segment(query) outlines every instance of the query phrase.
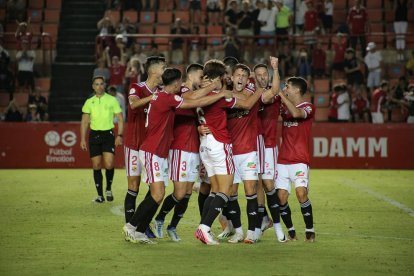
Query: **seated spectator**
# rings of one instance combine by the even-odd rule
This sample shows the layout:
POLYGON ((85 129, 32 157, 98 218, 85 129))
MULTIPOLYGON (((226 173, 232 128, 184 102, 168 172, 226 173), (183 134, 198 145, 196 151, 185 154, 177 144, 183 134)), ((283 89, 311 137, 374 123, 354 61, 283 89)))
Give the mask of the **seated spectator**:
POLYGON ((370 112, 368 99, 364 98, 360 90, 355 91, 355 95, 352 100, 352 108, 351 106, 352 112, 352 118, 353 122, 369 122, 369 118, 370 112))
POLYGON ((334 52, 332 64, 332 76, 334 79, 338 78, 342 76, 344 72, 344 68, 345 54, 347 42, 346 41, 345 35, 342 33, 338 33, 336 36, 336 40, 333 44, 333 48, 334 52))
POLYGON ((35 105, 37 108, 37 112, 41 121, 47 121, 48 119, 48 106, 47 101, 45 97, 41 95, 41 91, 39 87, 37 87, 34 93, 30 95, 29 94, 28 105, 30 111, 30 105, 35 105))
POLYGON ((297 63, 297 76, 301 77, 305 79, 310 83, 312 74, 310 63, 308 57, 308 55, 305 48, 301 48, 298 54, 297 63))
POLYGON ((236 30, 232 28, 227 29, 227 34, 223 41, 224 56, 227 57, 229 56, 234 57, 238 60, 240 60, 240 42, 237 38, 236 35, 236 30))
POLYGON ((25 43, 28 45, 28 49, 31 49, 32 40, 33 36, 31 31, 30 22, 30 17, 27 22, 17 22, 18 24, 18 26, 15 33, 15 37, 17 42, 17 49, 20 50, 22 49, 22 44, 25 43))
POLYGON ((380 124, 384 123, 384 117, 383 113, 385 110, 385 104, 388 99, 388 97, 389 85, 387 81, 382 81, 380 87, 375 90, 372 94, 371 99, 371 111, 372 123, 376 124, 380 124))
POLYGON ((350 107, 351 103, 349 94, 346 85, 341 85, 339 91, 338 89, 337 106, 338 118, 338 122, 349 122, 351 118, 350 111, 350 107))
POLYGON ((109 85, 115 86, 117 90, 118 91, 122 93, 124 92, 123 88, 124 84, 124 78, 126 69, 124 49, 122 47, 121 50, 121 59, 117 56, 113 56, 112 59, 109 55, 109 48, 107 48, 105 52, 106 56, 107 64, 108 69, 109 67, 110 74, 109 85))
POLYGON ((40 122, 41 120, 40 115, 38 111, 38 107, 34 104, 30 104, 29 106, 28 113, 25 120, 27 122, 40 122))
POLYGON ((332 94, 330 96, 329 108, 328 121, 331 122, 337 122, 338 120, 338 104, 337 100, 339 92, 342 88, 340 83, 339 85, 334 86, 332 94))
POLYGON ((24 0, 8 0, 7 3, 7 21, 12 21, 17 20, 21 21, 24 20, 26 11, 26 1, 24 0))
POLYGON ((22 122, 23 120, 23 116, 21 112, 19 111, 17 103, 15 99, 11 100, 5 112, 5 121, 8 122, 22 122))
POLYGON ((324 49, 322 47, 322 43, 323 42, 319 41, 315 49, 313 49, 312 54, 312 63, 313 75, 318 77, 322 77, 325 76, 326 68, 326 53, 324 49))
POLYGON ((207 4, 206 10, 207 12, 208 24, 213 25, 220 24, 220 21, 219 21, 221 14, 222 9, 220 0, 207 0, 206 6, 207 4))
MULTIPOLYGON (((109 86, 108 89, 108 93, 116 98, 121 108, 122 112, 123 118, 126 118, 126 107, 125 98, 123 94, 117 90, 115 86, 109 86)), ((117 117, 114 117, 114 123, 116 123, 118 122, 117 117)))
MULTIPOLYGON (((181 37, 176 37, 171 40, 171 55, 170 61, 175 64, 179 64, 183 63, 183 50, 184 39, 181 37)), ((171 30, 171 34, 179 35, 183 35, 188 34, 188 30, 182 26, 182 22, 180 18, 176 18, 175 23, 172 29, 171 30)))
POLYGON ((364 60, 368 70, 367 85, 371 90, 371 91, 375 88, 376 88, 380 85, 381 73, 382 57, 380 52, 376 50, 376 44, 373 42, 369 42, 367 47, 366 49, 368 52, 365 57, 364 60))
POLYGON ((363 74, 361 70, 361 64, 358 59, 355 55, 355 52, 353 48, 348 48, 346 51, 344 64, 344 68, 348 86, 354 91, 357 90, 361 90, 364 82, 364 78, 363 74))
POLYGON ((34 91, 34 74, 33 69, 36 56, 35 52, 33 50, 29 50, 29 46, 27 41, 23 41, 22 45, 22 49, 16 53, 16 59, 18 63, 18 70, 17 77, 20 89, 24 90, 28 89, 29 92, 34 91))

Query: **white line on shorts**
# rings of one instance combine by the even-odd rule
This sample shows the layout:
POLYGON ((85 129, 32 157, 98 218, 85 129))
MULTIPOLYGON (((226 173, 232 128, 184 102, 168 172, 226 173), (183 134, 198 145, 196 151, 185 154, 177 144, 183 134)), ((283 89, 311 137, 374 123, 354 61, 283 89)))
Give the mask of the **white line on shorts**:
POLYGON ((353 188, 371 195, 376 198, 384 201, 402 210, 408 214, 412 217, 414 217, 414 210, 408 207, 403 204, 385 196, 374 191, 356 182, 349 179, 345 179, 340 183, 349 186, 353 188))
POLYGON ((329 236, 342 236, 351 237, 364 238, 375 239, 379 239, 388 240, 386 239, 395 240, 402 240, 413 241, 414 239, 408 238, 395 237, 387 236, 377 236, 373 235, 355 234, 336 233, 325 233, 317 232, 317 234, 329 236))

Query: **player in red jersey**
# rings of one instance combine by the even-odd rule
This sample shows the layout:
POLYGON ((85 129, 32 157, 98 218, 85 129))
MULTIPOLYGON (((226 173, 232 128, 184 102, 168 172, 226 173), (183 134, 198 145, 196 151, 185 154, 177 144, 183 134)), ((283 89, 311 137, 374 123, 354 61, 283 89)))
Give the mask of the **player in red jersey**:
POLYGON ((227 92, 220 92, 213 96, 205 97, 195 100, 185 99, 175 94, 179 92, 182 83, 181 78, 181 73, 178 69, 172 68, 166 68, 162 75, 162 80, 165 87, 152 97, 147 113, 146 126, 147 127, 146 136, 140 148, 139 154, 139 158, 145 170, 145 182, 150 185, 150 193, 140 204, 129 222, 123 228, 125 239, 134 243, 154 243, 143 233, 155 214, 164 197, 165 191, 165 176, 168 170, 167 159, 169 150, 174 138, 173 133, 175 110, 179 108, 188 109, 212 104, 216 101, 226 96, 231 98, 231 94, 227 92))
POLYGON ((306 80, 299 77, 292 77, 287 79, 285 87, 279 94, 282 102, 281 115, 283 120, 282 133, 282 142, 278 158, 276 186, 280 203, 280 208, 281 216, 288 230, 290 240, 296 240, 296 233, 292 222, 290 209, 288 203, 288 198, 290 191, 290 183, 294 182, 296 195, 301 207, 301 211, 305 222, 306 227, 305 234, 306 236, 305 241, 314 241, 315 237, 315 233, 313 227, 313 221, 312 206, 308 197, 309 177, 310 149, 310 134, 315 111, 313 104, 306 102, 304 96, 308 88, 306 80))
POLYGON ((124 204, 125 219, 128 223, 135 211, 137 194, 139 190, 140 178, 142 169, 139 161, 138 152, 141 145, 145 137, 145 121, 149 103, 153 94, 157 92, 159 86, 162 82, 161 77, 166 66, 164 57, 148 57, 145 65, 148 76, 147 80, 145 82, 135 83, 131 84, 128 97, 128 123, 125 132, 124 147, 125 165, 128 184, 128 190, 125 197, 124 204))
MULTIPOLYGON (((167 233, 173 241, 181 241, 176 231, 176 227, 186 211, 192 192, 193 185, 199 173, 200 160, 199 153, 199 135, 197 129, 197 119, 195 110, 191 109, 177 109, 175 113, 174 128, 174 138, 169 151, 169 177, 174 183, 174 192, 166 197, 160 210, 154 221, 155 231, 155 235, 159 238, 163 238, 163 228, 165 217, 175 206, 175 210, 171 222, 167 228, 167 233)), ((200 89, 203 76, 203 66, 199 64, 190 64, 186 70, 186 80, 183 84, 178 95, 185 99, 198 99, 207 95, 210 91, 221 87, 221 82, 218 78, 212 83, 200 89)))

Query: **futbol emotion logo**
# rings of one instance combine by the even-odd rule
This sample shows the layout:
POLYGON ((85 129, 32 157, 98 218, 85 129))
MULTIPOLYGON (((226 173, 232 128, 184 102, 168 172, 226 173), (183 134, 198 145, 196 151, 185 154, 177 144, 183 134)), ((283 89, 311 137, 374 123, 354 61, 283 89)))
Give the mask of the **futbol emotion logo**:
POLYGON ((69 147, 71 147, 76 144, 77 138, 76 134, 72 131, 66 131, 61 134, 60 136, 58 132, 52 130, 47 132, 44 137, 44 140, 47 145, 52 147, 56 146, 61 142, 64 146, 69 147))

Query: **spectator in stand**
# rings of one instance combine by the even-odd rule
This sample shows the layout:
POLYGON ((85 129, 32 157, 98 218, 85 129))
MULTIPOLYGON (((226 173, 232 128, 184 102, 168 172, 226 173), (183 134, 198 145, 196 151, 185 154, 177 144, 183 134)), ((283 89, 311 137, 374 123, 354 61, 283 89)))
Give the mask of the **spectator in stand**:
POLYGON ((297 73, 296 75, 305 79, 310 83, 312 74, 310 63, 308 57, 308 55, 305 48, 301 48, 299 51, 298 55, 297 64, 297 73))
POLYGON ((206 2, 207 7, 206 8, 208 20, 208 24, 213 25, 218 25, 220 21, 219 21, 221 14, 222 9, 220 0, 207 0, 207 4, 206 2))
POLYGON ((193 25, 190 33, 194 35, 190 40, 190 53, 189 62, 192 63, 201 63, 201 57, 202 39, 199 37, 200 33, 200 27, 197 25, 193 25))
POLYGON ((17 42, 17 49, 20 50, 22 49, 22 44, 25 43, 27 44, 29 50, 31 48, 32 40, 33 36, 31 31, 30 22, 30 17, 27 22, 21 22, 17 21, 18 26, 15 33, 15 37, 17 42))
POLYGON ((119 22, 116 29, 116 33, 118 34, 122 34, 123 36, 123 43, 127 46, 125 47, 129 49, 132 45, 133 43, 133 39, 129 37, 128 38, 128 34, 136 34, 137 32, 137 26, 136 28, 135 24, 131 23, 129 18, 126 16, 124 16, 122 20, 122 22, 119 22))
MULTIPOLYGON (((115 30, 116 23, 111 20, 112 16, 110 11, 107 11, 104 17, 98 21, 97 26, 98 31, 99 29, 99 37, 98 41, 101 45, 101 49, 106 49, 106 47, 111 45, 112 43, 113 45, 113 37, 112 37, 108 35, 114 34, 115 30)), ((99 56, 101 55, 101 51, 98 55, 99 56)))
POLYGON ((337 100, 339 92, 342 88, 341 89, 341 84, 338 84, 333 87, 333 91, 331 95, 330 96, 329 108, 328 121, 331 122, 337 122, 338 120, 338 104, 337 100))
POLYGON ((338 92, 337 102, 338 122, 349 122, 351 118, 350 111, 351 100, 348 92, 347 87, 345 84, 341 84, 339 89, 338 92))
MULTIPOLYGON (((183 52, 182 48, 183 48, 184 41, 182 37, 176 37, 178 38, 173 38, 171 41, 171 49, 172 49, 170 61, 174 64, 179 64, 183 63, 183 52)), ((175 23, 172 29, 171 30, 171 34, 178 35, 183 35, 188 34, 188 30, 182 26, 182 22, 180 18, 176 18, 175 23)))
POLYGON ((404 95, 405 92, 408 91, 408 82, 405 76, 400 76, 399 79, 398 84, 394 87, 391 88, 391 98, 392 98, 399 101, 403 99, 404 95))
MULTIPOLYGON (((254 36, 256 36, 260 35, 261 22, 258 19, 260 12, 260 10, 264 8, 264 4, 261 0, 257 0, 256 3, 252 12, 253 24, 253 32, 254 36)), ((256 46, 259 40, 257 39, 255 39, 254 47, 256 46)))
POLYGON ((411 53, 411 57, 407 62, 405 68, 406 66, 408 76, 414 76, 414 50, 412 50, 411 53))
POLYGON ((289 75, 296 75, 296 67, 295 60, 289 45, 287 44, 285 45, 284 45, 279 55, 279 59, 280 75, 281 79, 285 78, 289 75))
POLYGON ((407 123, 413 124, 414 122, 414 84, 410 84, 408 87, 408 92, 405 92, 404 95, 404 100, 401 101, 401 104, 407 108, 408 108, 408 112, 407 123))
POLYGON ((324 14, 322 20, 324 29, 326 34, 330 34, 332 32, 333 20, 333 5, 332 0, 325 0, 324 3, 324 14))
POLYGON ((5 121, 8 122, 22 122, 23 120, 23 116, 21 112, 19 110, 17 103, 15 99, 11 100, 5 112, 5 121))
POLYGON ((146 60, 147 60, 147 56, 146 54, 142 52, 142 47, 139 43, 135 43, 132 48, 132 52, 128 51, 129 55, 128 60, 135 58, 137 58, 139 61, 141 65, 145 64, 146 60))
POLYGON ((121 51, 124 51, 125 53, 126 45, 124 41, 124 36, 121 34, 117 34, 115 37, 115 41, 112 40, 108 46, 106 47, 109 48, 109 55, 111 58, 115 56, 116 56, 120 57, 121 53, 121 51))
POLYGON ((110 77, 110 72, 105 63, 105 57, 101 57, 103 58, 99 58, 96 63, 97 65, 97 66, 94 70, 93 74, 93 78, 98 76, 102 76, 104 77, 107 84, 108 84, 110 77))
POLYGON ((344 64, 344 68, 348 86, 349 89, 353 91, 360 91, 362 88, 363 83, 364 85, 364 78, 363 74, 361 70, 361 63, 357 57, 355 55, 355 50, 352 48, 348 48, 346 51, 344 64))
POLYGON ((129 90, 130 85, 134 83, 138 83, 142 82, 143 78, 143 74, 144 72, 143 66, 137 58, 132 58, 128 63, 126 71, 125 76, 126 83, 124 92, 129 90))
POLYGON ((372 94, 371 99, 371 111, 372 123, 376 124, 380 124, 384 123, 384 115, 383 115, 385 104, 388 98, 389 85, 387 81, 382 81, 380 87, 375 90, 372 94))
POLYGON ((295 13, 295 18, 296 34, 302 34, 304 26, 304 20, 307 9, 306 1, 304 0, 296 0, 295 6, 296 4, 295 13))
MULTIPOLYGON (((123 94, 118 91, 117 90, 115 86, 109 86, 108 89, 108 94, 109 94, 116 98, 121 108, 122 112, 123 118, 126 118, 126 107, 125 98, 123 94)), ((118 123, 118 118, 116 117, 114 117, 114 122, 115 124, 118 123)))
POLYGON ((0 39, 0 63, 5 64, 7 66, 9 65, 10 61, 10 55, 8 51, 3 47, 3 41, 4 40, 0 39))
POLYGON ((394 30, 396 34, 396 48, 398 52, 398 61, 404 61, 405 57, 404 56, 404 52, 406 44, 405 43, 405 36, 407 31, 408 21, 408 11, 410 7, 412 8, 412 0, 395 0, 394 3, 395 16, 393 26, 394 24, 394 30))
POLYGON ((225 13, 225 27, 228 28, 232 28, 236 30, 237 32, 238 28, 238 13, 239 15, 238 8, 238 4, 236 0, 231 0, 229 3, 229 7, 227 11, 225 13))
POLYGON ((34 104, 29 104, 28 107, 28 112, 25 121, 28 122, 40 122, 41 120, 40 115, 38 111, 38 107, 34 104))
POLYGON ((234 57, 238 60, 240 60, 240 41, 237 39, 236 34, 236 30, 232 28, 228 28, 226 37, 223 40, 223 45, 224 53, 225 57, 230 57, 228 56, 234 57))
MULTIPOLYGON (((254 20, 252 12, 250 9, 250 4, 249 0, 243 0, 242 5, 242 9, 243 10, 238 13, 238 35, 241 36, 252 36, 253 34, 253 30, 254 20)), ((244 59, 242 56, 242 59, 246 61, 250 61, 250 59, 253 55, 252 49, 253 51, 252 43, 251 39, 247 38, 242 38, 240 39, 241 45, 241 53, 244 53, 244 59)))
POLYGON ((346 41, 345 35, 339 32, 336 36, 336 40, 333 44, 333 49, 334 51, 332 65, 332 76, 335 80, 336 79, 342 76, 344 72, 344 68, 345 54, 347 42, 346 41))
POLYGON ((13 94, 15 87, 15 77, 11 70, 9 69, 8 62, 5 60, 1 59, 0 62, 0 89, 6 90, 9 94, 11 98, 13 94))
POLYGON ((41 95, 41 91, 39 87, 36 87, 35 92, 30 95, 29 94, 28 105, 28 109, 30 110, 30 105, 35 105, 36 107, 36 113, 41 121, 47 121, 48 119, 48 106, 47 101, 45 97, 41 95))
POLYGON ((369 42, 367 47, 366 49, 368 52, 365 57, 364 60, 368 70, 367 85, 371 90, 371 91, 375 88, 377 88, 380 84, 381 75, 382 57, 380 52, 376 50, 376 44, 373 42, 369 42))
POLYGON ((315 49, 313 49, 312 54, 312 63, 313 75, 317 77, 323 77, 325 76, 326 68, 326 53, 324 49, 322 47, 322 42, 319 40, 315 49))
POLYGON ((124 84, 124 78, 126 69, 125 62, 125 57, 124 50, 125 49, 121 48, 121 59, 117 56, 113 56, 112 59, 109 55, 109 47, 107 47, 106 51, 105 51, 107 63, 107 65, 110 71, 110 74, 109 85, 115 86, 117 89, 117 91, 124 92, 123 88, 124 84))
POLYGON ((366 50, 366 36, 365 38, 366 33, 369 33, 368 15, 365 9, 361 4, 361 0, 354 0, 355 4, 350 10, 348 14, 347 22, 350 30, 350 43, 352 48, 356 50, 358 39, 361 47, 362 56, 365 56, 366 50))
POLYGON ((35 52, 33 50, 29 50, 29 45, 27 41, 22 41, 22 50, 19 50, 16 54, 16 59, 18 63, 18 70, 17 77, 19 85, 21 90, 26 90, 27 88, 30 94, 34 89, 34 74, 33 69, 36 56, 35 52))
POLYGON ((190 21, 190 24, 201 24, 201 0, 189 0, 190 21))
POLYGON ((286 40, 287 42, 288 40, 289 30, 291 26, 293 18, 293 15, 291 10, 285 5, 284 6, 283 0, 274 0, 277 8, 276 25, 276 35, 279 43, 280 42, 279 46, 283 46, 286 40))
POLYGON ((360 90, 356 90, 358 91, 355 91, 355 95, 352 100, 352 107, 351 105, 352 113, 352 121, 355 122, 369 122, 369 117, 370 113, 369 104, 368 100, 363 96, 360 90))
POLYGON ((12 21, 17 20, 21 21, 24 20, 26 11, 26 0, 8 0, 7 3, 7 21, 11 22, 12 21))
POLYGON ((313 50, 313 46, 316 42, 317 38, 316 36, 319 32, 321 28, 321 24, 320 20, 319 15, 314 5, 313 0, 306 0, 305 2, 307 6, 307 10, 304 15, 304 44, 309 46, 309 50, 313 50))
MULTIPOLYGON (((270 50, 271 45, 275 44, 274 43, 275 29, 276 31, 275 23, 277 11, 277 9, 274 5, 272 1, 268 1, 267 6, 262 8, 261 9, 259 13, 258 20, 261 24, 260 33, 261 36, 269 36, 269 40, 264 38, 259 39, 259 44, 263 50, 264 52, 268 46, 268 50, 270 50)), ((264 63, 258 60, 255 60, 256 63, 264 63)), ((264 57, 263 58, 263 62, 265 56, 269 56, 267 54, 263 53, 264 57)), ((261 1, 257 4, 261 5, 261 1)))

